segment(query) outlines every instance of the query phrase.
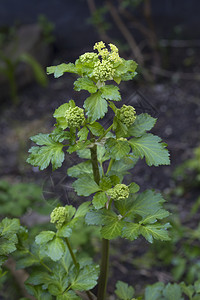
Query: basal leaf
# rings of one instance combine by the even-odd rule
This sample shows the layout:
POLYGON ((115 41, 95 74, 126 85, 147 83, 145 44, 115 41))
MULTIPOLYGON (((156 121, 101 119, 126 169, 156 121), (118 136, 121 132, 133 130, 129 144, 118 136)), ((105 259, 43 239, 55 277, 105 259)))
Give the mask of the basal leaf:
POLYGON ((88 196, 100 190, 100 188, 97 184, 92 178, 92 177, 86 174, 86 175, 83 176, 83 175, 72 184, 73 187, 79 196, 88 196))
POLYGON ((127 141, 118 139, 110 138, 106 141, 105 147, 109 153, 111 157, 112 158, 118 160, 119 160, 126 156, 130 151, 130 147, 127 141))
POLYGON ((162 292, 164 288, 164 284, 163 282, 159 282, 155 284, 150 286, 146 287, 145 292, 145 300, 160 300, 162 296, 162 292))
POLYGON ((132 300, 134 293, 135 292, 133 287, 132 286, 128 286, 128 284, 124 282, 120 281, 117 281, 115 293, 121 300, 132 300))
POLYGON ((101 94, 102 92, 102 97, 106 99, 107 100, 119 101, 121 100, 121 96, 119 92, 119 88, 117 86, 111 85, 104 85, 104 86, 100 88, 101 94))
POLYGON ((108 199, 105 193, 106 192, 97 192, 94 196, 92 201, 93 205, 96 208, 94 209, 99 209, 105 206, 105 202, 106 203, 108 199))
POLYGON ((182 296, 181 287, 177 284, 176 283, 172 284, 168 283, 163 292, 164 297, 165 295, 166 300, 183 300, 184 298, 182 296))
POLYGON ((128 141, 132 148, 133 154, 141 158, 145 157, 146 163, 150 166, 155 165, 153 166, 164 165, 170 165, 169 154, 166 148, 165 150, 166 145, 165 143, 161 143, 161 139, 157 136, 155 136, 151 134, 145 134, 141 137, 137 138, 132 138, 132 139, 128 141))
POLYGON ((47 67, 47 72, 48 76, 50 74, 54 74, 54 77, 57 78, 61 77, 65 72, 74 73, 78 74, 78 72, 74 64, 72 63, 67 63, 69 64, 62 63, 62 64, 55 66, 53 66, 47 67))
POLYGON ((170 224, 168 223, 164 225, 157 224, 149 225, 144 225, 146 226, 141 225, 140 229, 140 233, 145 237, 145 239, 151 243, 153 242, 153 238, 159 240, 163 241, 167 241, 170 240, 167 230, 170 226, 170 224))
POLYGON ((80 77, 82 78, 78 78, 74 83, 74 89, 77 91, 83 90, 87 90, 90 93, 95 93, 97 91, 97 87, 93 81, 87 77, 80 77))
POLYGON ((108 105, 106 100, 102 97, 101 93, 99 91, 93 94, 85 100, 84 105, 84 109, 85 107, 90 122, 93 122, 101 118, 103 118, 106 113, 108 109, 108 105))
POLYGON ((151 130, 154 126, 156 122, 156 119, 152 117, 148 114, 146 113, 142 113, 144 114, 137 115, 135 122, 128 128, 128 132, 130 136, 138 137, 142 136, 145 132, 151 130))

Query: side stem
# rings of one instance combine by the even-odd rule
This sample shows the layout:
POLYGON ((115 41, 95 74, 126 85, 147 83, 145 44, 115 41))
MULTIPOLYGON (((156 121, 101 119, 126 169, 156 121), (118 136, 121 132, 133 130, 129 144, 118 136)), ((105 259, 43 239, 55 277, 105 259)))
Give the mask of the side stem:
MULTIPOLYGON (((109 254, 109 240, 105 239, 102 239, 102 253, 100 269, 100 274, 98 284, 98 289, 97 300, 105 300, 106 294, 107 285, 108 275, 109 254)), ((97 145, 95 145, 90 149, 91 153, 91 158, 93 170, 94 179, 97 184, 99 184, 100 178, 98 162, 97 157, 97 145)))

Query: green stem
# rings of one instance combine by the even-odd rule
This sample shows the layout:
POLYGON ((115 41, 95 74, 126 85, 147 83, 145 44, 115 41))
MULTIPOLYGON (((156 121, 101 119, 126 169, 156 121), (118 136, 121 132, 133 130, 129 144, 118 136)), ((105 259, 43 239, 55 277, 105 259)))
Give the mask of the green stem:
MULTIPOLYGON (((97 300, 105 300, 107 286, 108 274, 109 253, 109 240, 105 239, 102 239, 102 254, 100 270, 100 274, 98 284, 98 291, 97 300)), ((90 149, 91 153, 91 159, 93 170, 94 179, 97 184, 99 184, 100 178, 98 162, 97 155, 97 146, 95 145, 90 149)), ((109 130, 107 128, 107 132, 111 129, 109 127, 109 130)))
MULTIPOLYGON (((52 270, 44 263, 39 259, 40 264, 45 268, 51 273, 52 273, 52 270)), ((27 249, 26 250, 29 254, 30 255, 36 258, 37 258, 34 254, 27 249)))
POLYGON ((108 128, 107 129, 102 135, 101 135, 97 141, 98 142, 100 142, 103 138, 104 137, 105 137, 108 132, 112 129, 113 125, 113 124, 108 128))
POLYGON ((97 300, 104 300, 106 296, 106 292, 108 276, 109 257, 109 240, 105 239, 102 239, 102 257, 100 269, 100 274, 99 278, 98 289, 97 300))
POLYGON ((79 263, 77 261, 75 256, 73 252, 70 244, 68 238, 65 238, 66 243, 71 256, 74 264, 77 269, 79 269, 79 263))

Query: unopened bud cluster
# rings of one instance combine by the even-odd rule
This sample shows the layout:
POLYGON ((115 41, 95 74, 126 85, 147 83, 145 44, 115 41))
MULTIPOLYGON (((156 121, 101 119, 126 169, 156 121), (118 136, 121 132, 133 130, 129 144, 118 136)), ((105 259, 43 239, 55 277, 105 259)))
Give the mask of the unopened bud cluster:
POLYGON ((123 105, 118 111, 117 115, 121 122, 127 126, 128 127, 130 126, 135 122, 136 118, 136 113, 135 108, 131 106, 123 105))
POLYGON ((84 110, 82 109, 77 106, 73 108, 71 107, 67 110, 65 116, 67 120, 69 128, 70 127, 72 127, 77 128, 81 126, 82 126, 85 121, 84 110))
POLYGON ((117 184, 114 188, 110 189, 107 191, 107 195, 111 197, 112 199, 117 200, 123 200, 129 197, 129 190, 128 186, 127 186, 124 184, 117 184))
POLYGON ((50 222, 53 223, 55 223, 57 228, 61 228, 63 224, 66 220, 67 216, 67 212, 65 208, 66 207, 56 207, 52 212, 50 216, 51 220, 50 222))

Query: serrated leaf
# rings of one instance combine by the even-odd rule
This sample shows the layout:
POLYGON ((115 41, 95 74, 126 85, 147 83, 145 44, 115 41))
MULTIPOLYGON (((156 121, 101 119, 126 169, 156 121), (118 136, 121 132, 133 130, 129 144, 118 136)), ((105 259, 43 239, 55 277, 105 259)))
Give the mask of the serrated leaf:
POLYGON ((133 298, 134 292, 135 292, 133 287, 132 286, 128 286, 128 284, 124 282, 120 281, 118 281, 116 285, 116 287, 115 294, 122 300, 131 300, 133 298))
POLYGON ((0 234, 6 236, 12 235, 13 234, 18 232, 16 231, 18 231, 20 227, 20 223, 19 219, 15 219, 17 218, 12 219, 4 218, 0 223, 0 234))
POLYGON ((37 300, 51 300, 53 299, 51 295, 47 292, 42 289, 42 286, 32 286, 27 284, 26 287, 27 290, 29 294, 34 296, 37 300))
POLYGON ((95 93, 97 91, 97 87, 93 81, 87 77, 80 77, 82 78, 78 78, 74 83, 74 89, 77 91, 83 90, 87 90, 90 93, 95 93))
POLYGON ((16 234, 13 234, 13 235, 7 238, 5 237, 0 237, 0 253, 1 257, 3 255, 7 255, 15 251, 16 249, 16 245, 18 241, 16 234))
POLYGON ((157 193, 151 190, 146 190, 137 196, 137 197, 133 202, 131 211, 128 212, 130 213, 137 214, 144 218, 148 216, 154 215, 157 211, 161 209, 161 204, 165 201, 160 193, 157 193))
POLYGON ((87 138, 89 131, 85 125, 84 127, 82 127, 79 131, 77 135, 78 135, 80 141, 87 140, 87 138))
POLYGON ((122 237, 126 238, 132 241, 133 240, 137 239, 138 235, 139 237, 140 231, 140 224, 129 223, 125 223, 127 224, 123 227, 122 232, 122 237))
POLYGON ((102 125, 97 122, 93 122, 95 123, 89 124, 86 126, 89 128, 93 135, 98 136, 102 135, 104 133, 104 129, 102 125))
POLYGON ((83 176, 83 175, 72 184, 73 187, 79 196, 88 196, 100 190, 100 188, 94 180, 90 176, 86 174, 86 175, 83 176))
POLYGON ((106 100, 102 97, 101 93, 99 91, 93 94, 85 100, 84 104, 84 108, 85 108, 90 122, 93 122, 101 118, 103 118, 106 113, 108 109, 108 105, 106 100))
POLYGON ((113 239, 121 235, 121 231, 124 225, 123 221, 117 216, 114 212, 105 210, 103 216, 103 223, 104 225, 102 229, 101 230, 101 234, 103 238, 108 239, 113 239))
POLYGON ((153 166, 164 165, 169 165, 170 163, 168 150, 166 148, 165 150, 166 145, 165 143, 161 143, 161 139, 157 136, 155 136, 151 134, 145 134, 141 137, 137 138, 133 138, 129 140, 129 144, 131 145, 133 153, 134 154, 139 157, 142 158, 145 156, 146 163, 150 166, 155 165, 153 166))
POLYGON ((45 145, 41 147, 32 147, 29 151, 30 154, 27 160, 27 162, 34 166, 38 166, 41 170, 47 168, 51 161, 53 170, 57 169, 57 168, 61 167, 62 163, 64 160, 64 152, 62 151, 63 145, 63 144, 56 142, 51 138, 49 134, 40 134, 38 135, 31 138, 31 139, 39 145, 45 145))
POLYGON ((145 239, 151 243, 153 242, 153 238, 159 240, 163 241, 167 241, 170 240, 167 230, 170 226, 170 224, 168 223, 164 225, 157 224, 149 225, 144 225, 146 226, 141 225, 140 229, 140 233, 145 237, 145 239))
POLYGON ((107 139, 107 140, 105 144, 105 147, 109 153, 111 157, 112 158, 118 160, 119 160, 126 156, 130 151, 130 147, 128 142, 123 140, 111 138, 107 139))
POLYGON ((71 138, 71 135, 69 131, 65 131, 58 127, 57 128, 56 127, 50 135, 50 137, 51 137, 53 141, 57 142, 61 142, 60 143, 71 138))
POLYGON ((127 156, 129 157, 125 157, 117 161, 114 161, 114 163, 112 165, 110 172, 107 174, 112 175, 116 175, 120 178, 121 182, 123 178, 128 172, 127 171, 133 168, 136 164, 138 160, 138 158, 137 157, 127 156))
POLYGON ((97 283, 98 275, 99 271, 99 267, 98 266, 90 265, 89 266, 85 266, 79 273, 77 277, 75 273, 74 275, 75 275, 73 279, 71 277, 71 288, 74 290, 86 291, 92 289, 97 283))
POLYGON ((67 174, 72 177, 76 177, 76 178, 80 176, 80 175, 87 174, 92 174, 93 170, 92 172, 92 165, 90 161, 86 161, 69 168, 68 167, 67 174))
POLYGON ((141 224, 154 223, 158 220, 161 219, 162 219, 169 216, 169 212, 163 209, 159 209, 159 210, 151 215, 149 215, 143 218, 140 222, 141 224))
POLYGON ((39 263, 40 262, 39 258, 38 258, 34 256, 30 255, 31 256, 24 257, 17 259, 16 264, 16 269, 20 269, 29 267, 39 263))
POLYGON ((71 230, 70 225, 66 224, 64 225, 60 228, 58 229, 56 235, 59 237, 70 237, 72 233, 72 228, 71 230))
POLYGON ((106 192, 97 192, 94 196, 92 202, 92 203, 95 208, 95 209, 99 209, 105 206, 105 202, 106 203, 108 199, 105 193, 106 192))
POLYGON ((74 64, 72 63, 67 63, 69 64, 62 63, 62 64, 55 66, 53 66, 47 67, 47 72, 48 76, 50 74, 54 74, 54 77, 57 78, 61 77, 65 72, 73 73, 77 73, 78 75, 78 72, 74 64))
POLYGON ((35 240, 36 244, 40 245, 45 244, 49 241, 53 239, 55 235, 55 232, 51 231, 43 231, 38 235, 36 236, 35 240))
POLYGON ((164 284, 163 282, 159 282, 155 284, 150 286, 146 287, 145 292, 145 300, 160 300, 162 296, 162 292, 164 288, 164 284))
POLYGON ((166 300, 183 300, 182 296, 181 287, 177 284, 172 284, 168 283, 163 292, 164 297, 165 295, 166 300))
POLYGON ((190 298, 188 299, 192 300, 192 297, 195 291, 194 286, 191 285, 187 286, 186 285, 184 282, 181 282, 180 285, 181 289, 182 289, 184 294, 185 294, 190 298))
POLYGON ((157 119, 156 119, 152 117, 148 114, 147 113, 143 113, 139 115, 137 115, 135 122, 128 128, 128 132, 130 136, 138 137, 142 136, 145 132, 151 130, 154 126, 156 122, 157 119))
POLYGON ((65 250, 65 246, 63 240, 61 238, 57 237, 47 243, 45 250, 45 253, 54 261, 58 261, 63 255, 65 250))
POLYGON ((102 97, 106 99, 107 100, 119 101, 121 100, 121 96, 119 92, 119 88, 117 86, 111 85, 104 85, 104 86, 100 88, 101 94, 102 92, 102 97))

